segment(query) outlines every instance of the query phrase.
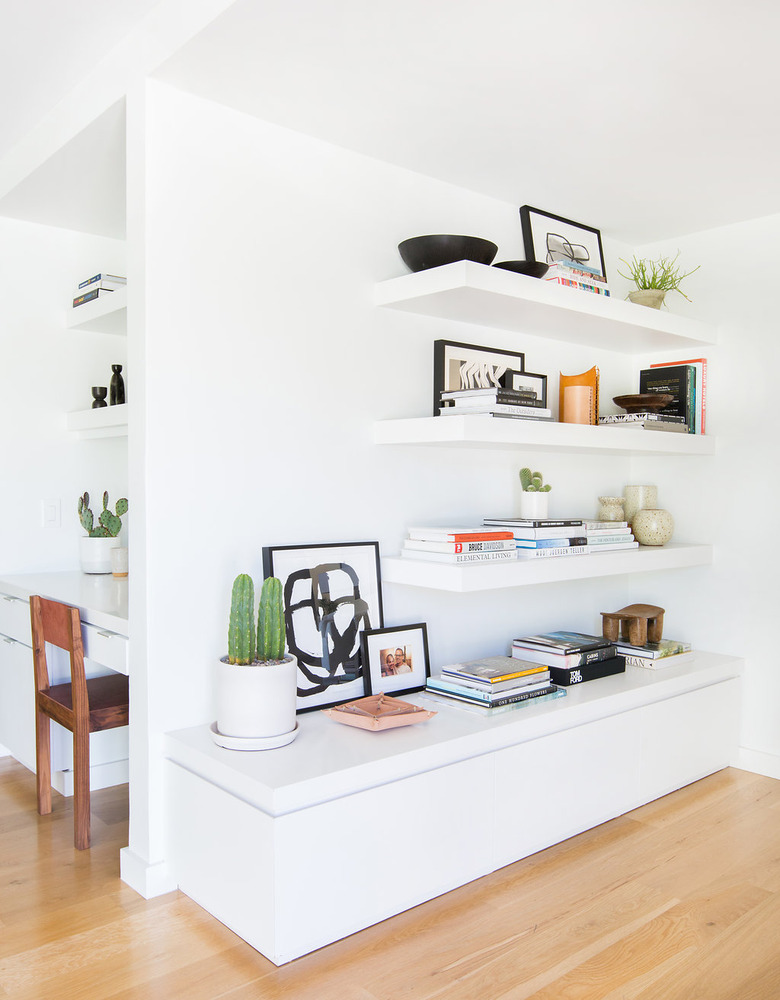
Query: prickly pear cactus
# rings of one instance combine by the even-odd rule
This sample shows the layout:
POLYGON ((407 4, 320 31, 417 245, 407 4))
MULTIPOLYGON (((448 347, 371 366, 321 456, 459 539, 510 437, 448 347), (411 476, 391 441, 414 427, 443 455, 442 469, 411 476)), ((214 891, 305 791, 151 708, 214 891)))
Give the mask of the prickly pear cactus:
POLYGON ((249 574, 239 574, 233 583, 228 638, 228 662, 232 664, 246 665, 255 661, 256 647, 256 640, 254 620, 254 584, 249 574))
POLYGON ((282 588, 281 581, 273 577, 269 577, 263 581, 259 605, 257 636, 257 652, 259 661, 278 661, 283 659, 285 654, 285 627, 282 588))
POLYGON ((89 507, 89 493, 85 492, 78 500, 78 515, 82 526, 90 537, 117 537, 122 527, 121 516, 128 511, 128 498, 120 498, 116 505, 116 513, 112 513, 108 508, 109 498, 108 490, 103 493, 103 509, 99 516, 97 525, 95 524, 93 513, 89 507))

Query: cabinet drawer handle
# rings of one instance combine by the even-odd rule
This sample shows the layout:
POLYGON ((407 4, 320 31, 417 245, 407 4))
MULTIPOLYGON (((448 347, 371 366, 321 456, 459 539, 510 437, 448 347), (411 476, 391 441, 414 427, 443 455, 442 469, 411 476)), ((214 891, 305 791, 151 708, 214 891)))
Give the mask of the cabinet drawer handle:
POLYGON ((9 637, 3 636, 3 640, 6 644, 10 644, 13 645, 17 644, 16 640, 13 639, 9 637))
POLYGON ((20 599, 18 598, 4 594, 3 593, 2 598, 7 602, 14 602, 20 599))
POLYGON ((97 634, 101 636, 109 639, 114 638, 116 634, 112 632, 108 631, 98 630, 97 634))

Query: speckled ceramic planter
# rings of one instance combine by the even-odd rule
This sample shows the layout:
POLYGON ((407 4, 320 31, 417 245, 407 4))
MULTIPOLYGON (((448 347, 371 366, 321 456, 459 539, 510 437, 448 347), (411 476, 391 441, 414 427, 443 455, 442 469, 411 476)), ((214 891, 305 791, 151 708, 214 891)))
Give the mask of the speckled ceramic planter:
POLYGON ((672 516, 668 511, 658 508, 644 508, 636 513, 633 520, 632 528, 635 539, 642 545, 653 546, 661 546, 670 540, 673 534, 674 524, 672 516))
POLYGON ((663 303, 666 294, 664 290, 654 289, 640 289, 631 292, 627 295, 630 301, 636 304, 640 304, 651 308, 660 309, 663 303))
POLYGON ((657 508, 657 486, 649 484, 625 486, 623 491, 624 501, 624 518, 631 526, 637 512, 644 508, 657 508))

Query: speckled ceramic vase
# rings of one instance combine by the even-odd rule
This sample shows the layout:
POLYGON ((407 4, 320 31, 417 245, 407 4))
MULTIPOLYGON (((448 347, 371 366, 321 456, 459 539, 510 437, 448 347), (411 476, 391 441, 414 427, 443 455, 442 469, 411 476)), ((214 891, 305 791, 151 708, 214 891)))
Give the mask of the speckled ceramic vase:
POLYGON ((660 309, 664 302, 665 294, 665 290, 653 289, 638 289, 628 293, 628 297, 631 302, 636 304, 640 304, 651 308, 660 309))
POLYGON ((597 519, 603 521, 622 521, 625 519, 624 510, 624 497, 599 496, 599 506, 597 514, 597 519))
POLYGON ((623 490, 624 502, 624 518, 631 526, 636 512, 644 508, 657 508, 657 486, 648 484, 642 485, 626 485, 623 490))
POLYGON ((667 511, 659 508, 644 508, 636 513, 633 520, 632 528, 635 539, 642 545, 653 546, 661 546, 670 540, 673 534, 674 526, 673 516, 667 511))

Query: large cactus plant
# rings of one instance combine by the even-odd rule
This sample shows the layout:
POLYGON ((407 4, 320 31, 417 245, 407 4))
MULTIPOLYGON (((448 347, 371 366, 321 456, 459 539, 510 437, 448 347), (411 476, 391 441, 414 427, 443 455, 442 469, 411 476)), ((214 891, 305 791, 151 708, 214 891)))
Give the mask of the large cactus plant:
POLYGON ((285 651, 285 624, 281 581, 273 576, 264 580, 261 591, 258 614, 257 637, 257 653, 259 661, 272 662, 284 660, 285 651))
POLYGON ((89 508, 90 498, 89 493, 85 492, 78 500, 78 515, 82 526, 90 537, 117 537, 122 527, 121 517, 128 511, 128 500, 124 498, 117 499, 115 513, 109 509, 109 494, 106 490, 103 495, 103 508, 95 525, 93 511, 89 508))
POLYGON ((228 662, 232 664, 247 665, 252 663, 256 656, 256 638, 254 618, 254 586, 251 577, 246 574, 239 574, 233 583, 228 638, 228 662))

